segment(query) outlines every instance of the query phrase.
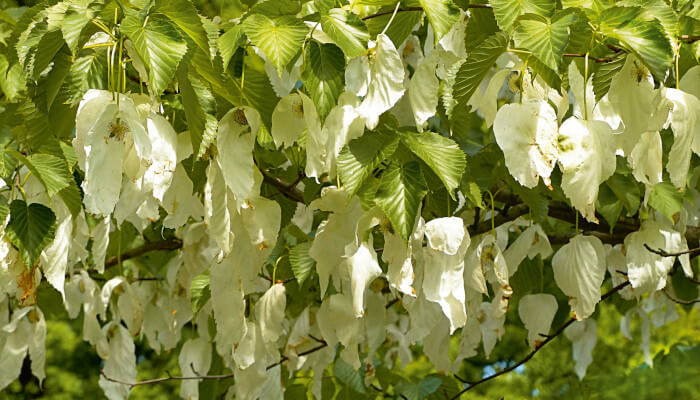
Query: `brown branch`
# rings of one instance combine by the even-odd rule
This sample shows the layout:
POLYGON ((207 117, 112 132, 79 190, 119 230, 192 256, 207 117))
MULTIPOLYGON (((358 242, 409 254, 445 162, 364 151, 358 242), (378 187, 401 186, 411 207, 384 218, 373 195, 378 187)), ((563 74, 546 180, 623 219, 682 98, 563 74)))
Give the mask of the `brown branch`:
POLYGON ((682 255, 687 254, 693 254, 697 252, 700 252, 700 247, 698 248, 694 248, 684 251, 675 252, 671 253, 666 251, 665 250, 660 248, 656 249, 652 249, 648 244, 644 243, 644 247, 649 251, 663 257, 673 257, 682 255))
POLYGON ((700 299, 699 299, 688 301, 677 299, 671 296, 666 290, 667 289, 663 289, 662 291, 668 299, 675 303, 685 305, 691 305, 693 304, 700 303, 700 299))
MULTIPOLYGON (((589 60, 590 60, 601 63, 607 63, 612 62, 616 59, 613 57, 604 57, 600 58, 596 57, 593 57, 589 55, 589 60)), ((586 54, 576 53, 564 53, 563 56, 566 57, 571 57, 582 58, 586 57, 586 54)))
MULTIPOLYGON (((537 345, 535 349, 530 352, 526 357, 507 368, 472 383, 456 376, 455 377, 462 382, 466 382, 469 386, 463 389, 449 400, 455 400, 459 398, 468 391, 481 384, 508 373, 514 370, 528 361, 540 350, 546 345, 560 335, 565 329, 576 321, 576 319, 572 317, 560 327, 551 335, 545 335, 546 339, 537 345)), ((623 289, 631 283, 626 281, 614 287, 608 292, 601 296, 600 303, 615 293, 623 289)))
POLYGON ((689 44, 700 40, 700 36, 696 35, 680 35, 678 38, 679 40, 684 41, 684 42, 689 44))
POLYGON ((295 202, 304 203, 303 194, 296 188, 296 184, 303 178, 302 174, 294 183, 288 184, 274 177, 267 172, 262 169, 259 169, 263 175, 263 182, 268 184, 274 187, 285 197, 295 202))
MULTIPOLYGON (((101 369, 100 373, 106 380, 117 383, 128 385, 130 389, 136 386, 161 383, 172 380, 215 379, 217 380, 231 378, 235 375, 233 373, 218 375, 199 375, 192 366, 193 372, 196 376, 189 377, 183 376, 174 376, 167 372, 165 373, 169 376, 136 382, 129 382, 107 376, 101 369)), ((327 347, 327 343, 324 340, 320 345, 306 351, 299 353, 298 356, 304 356, 310 354, 327 347)), ((267 366, 266 370, 271 369, 289 360, 288 356, 283 356, 279 361, 267 366)))
MULTIPOLYGON (((362 20, 365 21, 370 19, 393 14, 395 10, 387 10, 363 17, 362 20)), ((420 12, 424 10, 420 7, 408 7, 404 8, 399 8, 396 12, 420 12)), ((485 9, 491 9, 492 6, 488 4, 471 4, 466 6, 467 8, 478 9, 476 8, 485 9)))
MULTIPOLYGON (((121 254, 120 258, 122 262, 142 255, 152 251, 165 250, 172 250, 182 248, 182 240, 175 238, 161 241, 145 243, 144 245, 131 249, 121 254)), ((119 257, 113 256, 105 261, 105 268, 116 266, 119 262, 119 257)))

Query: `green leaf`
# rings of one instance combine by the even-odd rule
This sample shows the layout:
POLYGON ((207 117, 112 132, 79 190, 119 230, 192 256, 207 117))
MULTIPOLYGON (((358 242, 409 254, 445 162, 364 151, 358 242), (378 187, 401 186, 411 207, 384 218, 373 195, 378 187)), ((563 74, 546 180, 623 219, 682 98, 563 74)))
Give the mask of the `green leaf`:
POLYGON ((401 385, 397 385, 399 393, 405 398, 408 400, 420 400, 425 398, 436 391, 442 385, 442 380, 435 377, 429 377, 422 380, 418 383, 410 383, 401 385))
POLYGON ((467 20, 466 31, 466 36, 470 39, 465 41, 465 47, 468 54, 486 39, 490 37, 494 34, 499 31, 492 9, 478 8, 470 9, 470 16, 467 20))
POLYGON ((307 90, 316 107, 322 122, 330 111, 332 107, 336 105, 338 98, 344 87, 344 81, 345 59, 342 51, 338 46, 329 43, 322 44, 312 40, 307 46, 304 62, 304 67, 301 76, 303 85, 307 90))
POLYGON ((177 76, 181 97, 192 145, 193 151, 197 158, 201 157, 215 140, 217 131, 218 123, 216 116, 216 106, 214 97, 210 89, 203 81, 199 75, 195 72, 183 65, 178 69, 177 76))
POLYGON ((309 241, 298 244, 289 250, 289 259, 292 270, 299 286, 302 287, 305 281, 315 269, 316 262, 309 254, 309 250, 313 242, 309 241))
POLYGON ((552 19, 532 14, 526 14, 519 18, 514 34, 514 39, 517 46, 528 50, 547 66, 553 70, 558 71, 561 65, 563 54, 567 44, 569 35, 568 28, 575 20, 575 15, 571 13, 559 13, 552 19))
POLYGON ((11 151, 12 156, 20 161, 36 176, 45 188, 49 199, 65 188, 69 186, 73 179, 66 162, 64 159, 48 154, 34 154, 27 157, 16 151, 11 151))
POLYGON ((0 176, 8 185, 15 170, 18 164, 18 160, 11 154, 3 148, 0 152, 0 176))
MULTIPOLYGON (((385 33, 392 41, 397 48, 401 46, 405 39, 412 33, 413 29, 422 19, 422 8, 408 10, 408 11, 397 13, 385 33)), ((371 36, 375 37, 384 30, 388 23, 396 3, 393 1, 392 6, 382 8, 377 12, 381 13, 383 12, 387 13, 378 17, 369 19, 365 21, 371 36)))
POLYGON ((432 27, 435 34, 435 42, 439 41, 445 34, 447 34, 460 17, 460 12, 458 7, 453 4, 451 0, 418 0, 425 13, 432 27))
POLYGON ((507 48, 508 38, 503 32, 499 32, 484 41, 470 53, 466 60, 462 65, 457 73, 453 90, 453 96, 458 102, 466 104, 501 54, 505 52, 507 48))
POLYGON ((68 8, 63 17, 60 26, 63 36, 63 38, 71 52, 75 55, 81 34, 86 25, 94 18, 95 12, 89 2, 74 1, 69 4, 68 8))
POLYGON ((556 2, 553 0, 491 0, 490 3, 492 6, 495 17, 501 29, 509 33, 513 31, 515 21, 520 15, 528 13, 535 14, 544 17, 549 17, 555 12, 556 2))
POLYGON ((223 67, 224 69, 228 68, 229 63, 242 42, 244 35, 240 25, 236 25, 219 37, 218 44, 219 49, 223 63, 223 67))
POLYGON ((162 0, 156 0, 155 7, 156 11, 165 15, 193 42, 206 54, 210 53, 208 38, 200 17, 196 8, 189 0, 178 1, 162 0))
POLYGON ((678 191, 671 183, 665 182, 661 182, 654 185, 650 194, 648 202, 650 206, 661 213, 668 218, 670 222, 675 222, 674 215, 680 211, 683 205, 683 193, 678 191))
POLYGON ((354 370, 352 366, 345 362, 342 358, 338 358, 335 362, 333 368, 333 375, 341 382, 353 390, 358 393, 365 394, 366 390, 364 384, 364 378, 359 371, 354 370))
POLYGON ((291 16, 282 16, 274 18, 270 18, 261 14, 253 14, 244 20, 242 27, 245 32, 252 43, 262 50, 268 58, 276 67, 280 72, 292 60, 299 50, 308 32, 306 25, 298 18, 291 16))
MULTIPOLYGON (((262 121, 267 129, 271 131, 271 119, 272 113, 279 100, 273 89, 268 76, 264 68, 264 62, 262 58, 250 51, 242 60, 245 64, 245 75, 243 78, 243 72, 241 67, 240 74, 234 78, 234 84, 239 89, 239 96, 260 113, 262 121), (241 95, 240 90, 243 90, 241 95)), ((236 69, 242 66, 242 63, 237 63, 236 69)))
POLYGON ((77 105, 88 90, 93 88, 98 89, 106 89, 107 85, 106 80, 107 73, 106 52, 103 48, 80 53, 85 55, 76 59, 71 66, 69 74, 66 81, 66 86, 70 95, 70 100, 73 105, 77 105))
POLYGON ((0 225, 4 225, 5 222, 7 217, 10 213, 10 209, 7 200, 4 196, 0 195, 0 225))
POLYGON ((598 197, 596 201, 596 211, 601 214, 612 230, 614 228, 622 212, 623 208, 622 203, 607 185, 601 185, 599 189, 598 197))
POLYGON ((626 57, 624 54, 616 57, 610 62, 602 63, 598 63, 597 68, 593 76, 593 89, 595 94, 596 102, 600 101, 604 96, 608 93, 612 79, 622 68, 625 62, 626 57))
POLYGON ((657 80, 663 81, 667 71, 671 64, 673 57, 672 49, 668 39, 665 35, 662 25, 657 20, 646 21, 640 17, 641 9, 637 7, 614 7, 605 11, 602 15, 600 30, 604 35, 618 40, 642 60, 657 80))
POLYGON ((351 195, 357 193, 371 173, 380 163, 393 154, 397 147, 399 142, 398 136, 380 131, 372 131, 366 133, 362 136, 351 141, 341 151, 337 159, 338 173, 343 184, 344 189, 351 195))
POLYGON ((605 183, 620 201, 627 211, 629 215, 634 215, 639 207, 641 199, 641 194, 637 183, 632 176, 625 176, 617 173, 610 177, 605 183))
POLYGON ((71 213, 72 216, 75 217, 81 212, 82 208, 82 201, 81 194, 80 190, 74 180, 72 180, 70 185, 59 192, 58 194, 64 202, 64 203, 71 213))
POLYGON ((172 22, 162 15, 154 14, 149 16, 145 23, 135 16, 128 16, 123 19, 120 26, 121 31, 130 38, 138 54, 148 69, 149 75, 149 89, 153 95, 160 95, 170 83, 176 72, 178 65, 187 51, 187 45, 184 39, 172 22))
POLYGON ((401 140, 411 151, 428 165, 431 169, 441 180, 453 199, 455 199, 453 191, 458 187, 465 169, 466 165, 465 155, 456 143, 450 139, 433 132, 427 131, 422 133, 412 132, 401 132, 401 140))
POLYGON ((56 226, 56 217, 50 208, 38 203, 32 203, 28 205, 22 200, 14 200, 10 205, 10 220, 6 230, 9 238, 13 245, 21 251, 23 262, 28 269, 31 269, 37 261, 44 248, 53 240, 56 226))
POLYGON ((328 13, 321 15, 320 21, 323 32, 327 34, 342 50, 346 57, 351 58, 356 57, 362 54, 366 51, 369 38, 369 33, 366 24, 354 13, 339 8, 335 8, 328 11, 328 13))
POLYGON ((203 273, 198 275, 193 278, 190 284, 190 301, 193 313, 196 314, 206 303, 211 298, 210 283, 210 275, 208 270, 203 273))
POLYGON ((417 162, 410 162, 402 166, 394 160, 382 174, 375 197, 375 201, 388 217, 394 228, 404 240, 407 240, 412 231, 420 207, 421 201, 428 191, 427 185, 417 162))

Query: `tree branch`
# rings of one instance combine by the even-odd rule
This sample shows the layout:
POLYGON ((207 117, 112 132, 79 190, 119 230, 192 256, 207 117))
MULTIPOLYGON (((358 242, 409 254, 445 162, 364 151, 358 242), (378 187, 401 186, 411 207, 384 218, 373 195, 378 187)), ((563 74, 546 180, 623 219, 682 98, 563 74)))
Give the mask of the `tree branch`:
POLYGON ((682 255, 687 254, 693 254, 697 252, 700 253, 700 248, 694 248, 684 251, 682 251, 670 253, 660 248, 656 249, 652 249, 648 244, 644 243, 644 247, 649 251, 663 257, 673 257, 682 255))
MULTIPOLYGON (((150 242, 122 253, 120 258, 122 262, 129 259, 137 257, 152 251, 165 250, 172 250, 182 248, 182 240, 175 238, 154 242, 150 242)), ((119 260, 118 256, 113 256, 105 261, 105 268, 113 267, 118 264, 119 260)))
MULTIPOLYGON (((560 335, 565 329, 576 321, 576 319, 572 317, 560 327, 551 335, 545 335, 546 339, 542 342, 524 358, 513 365, 487 377, 474 382, 470 382, 455 375, 455 377, 462 382, 470 385, 468 387, 463 389, 449 400, 455 400, 461 397, 463 394, 477 386, 488 381, 510 372, 529 361, 534 355, 546 345, 560 335)), ((608 292, 601 296, 600 303, 615 293, 623 289, 631 283, 626 281, 614 287, 608 292)))
MULTIPOLYGON (((155 384, 173 380, 213 379, 217 380, 231 378, 235 375, 233 373, 218 375, 200 375, 193 369, 195 376, 190 377, 184 376, 174 376, 167 372, 168 377, 164 377, 141 381, 135 382, 129 382, 110 377, 105 374, 103 370, 99 372, 106 380, 117 383, 128 385, 130 389, 137 386, 141 386, 151 384, 155 384)), ((323 341, 320 345, 298 354, 298 356, 305 356, 327 347, 327 343, 321 339, 314 339, 317 341, 323 341)), ((267 366, 266 370, 271 369, 289 360, 288 356, 283 356, 279 361, 267 366)))
POLYGON ((276 178, 271 175, 267 172, 262 169, 259 169, 263 175, 263 182, 268 184, 274 187, 285 197, 295 202, 304 203, 303 197, 303 193, 296 189, 296 184, 303 178, 302 174, 293 184, 287 184, 276 178))
POLYGON ((688 301, 683 300, 674 298, 665 290, 667 289, 663 289, 662 291, 668 299, 675 303, 683 305, 690 305, 698 303, 700 303, 700 299, 699 299, 688 301))
MULTIPOLYGON (((361 18, 363 21, 383 16, 392 14, 395 10, 389 10, 370 15, 361 18)), ((420 7, 408 7, 404 8, 399 8, 396 12, 420 12, 424 10, 420 7)), ((465 7, 473 9, 479 8, 482 9, 490 9, 493 7, 488 4, 470 4, 465 7)))

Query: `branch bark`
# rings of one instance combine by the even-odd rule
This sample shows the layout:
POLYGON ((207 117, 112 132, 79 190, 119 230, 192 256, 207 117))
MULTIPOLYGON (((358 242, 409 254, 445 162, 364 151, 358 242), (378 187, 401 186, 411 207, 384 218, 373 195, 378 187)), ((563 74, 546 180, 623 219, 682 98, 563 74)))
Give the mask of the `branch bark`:
MULTIPOLYGON (((459 399, 463 394, 477 386, 514 370, 528 361, 540 350, 546 345, 560 335, 565 329, 576 321, 576 319, 572 317, 554 332, 553 334, 544 336, 546 339, 542 342, 524 358, 511 366, 477 381, 473 382, 468 381, 462 378, 456 378, 459 380, 470 385, 468 387, 463 389, 449 400, 459 399)), ((615 293, 623 289, 631 283, 626 281, 614 287, 609 291, 602 295, 600 301, 601 302, 613 295, 615 293)))
MULTIPOLYGON (((121 254, 120 258, 122 262, 145 254, 152 251, 165 250, 172 250, 182 248, 182 240, 175 238, 161 241, 145 243, 144 245, 131 249, 121 254)), ((119 257, 113 256, 105 261, 105 268, 116 266, 119 261, 119 257)))
MULTIPOLYGON (((165 377, 158 378, 135 382, 129 382, 110 377, 105 374, 103 370, 99 372, 106 380, 117 383, 128 385, 130 389, 137 386, 141 386, 151 384, 155 384, 173 380, 214 379, 216 380, 232 378, 234 373, 218 375, 199 375, 195 370, 195 376, 190 377, 186 376, 174 376, 169 374, 165 377)), ((317 341, 321 341, 321 344, 304 352, 299 353, 298 356, 303 356, 311 354, 328 346, 327 343, 321 339, 314 339, 317 341)), ((267 366, 266 370, 271 369, 289 360, 288 357, 284 356, 279 361, 267 366)))

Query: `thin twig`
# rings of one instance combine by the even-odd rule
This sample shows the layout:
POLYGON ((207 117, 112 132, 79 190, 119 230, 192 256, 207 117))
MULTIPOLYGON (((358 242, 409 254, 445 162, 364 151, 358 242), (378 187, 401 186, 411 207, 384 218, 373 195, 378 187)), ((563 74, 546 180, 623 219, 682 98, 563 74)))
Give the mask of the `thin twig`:
MULTIPOLYGON (((378 13, 363 17, 362 20, 368 20, 370 19, 393 14, 395 10, 389 10, 387 11, 378 12, 378 13)), ((404 8, 399 8, 396 12, 419 12, 424 10, 420 7, 408 7, 404 8)), ((479 8, 480 9, 490 9, 493 7, 488 4, 471 4, 466 6, 468 8, 475 9, 479 8)))
POLYGON ((671 253, 666 251, 665 250, 660 248, 656 249, 652 249, 648 244, 644 243, 644 247, 649 251, 663 257, 673 257, 682 255, 687 254, 693 254, 697 252, 700 252, 700 248, 695 248, 683 251, 675 252, 671 253))
MULTIPOLYGON (((470 384, 465 380, 461 378, 456 378, 459 380, 464 382, 466 381, 469 386, 463 389, 449 400, 455 400, 461 397, 463 394, 477 386, 488 381, 510 372, 529 361, 538 351, 561 334, 565 329, 576 321, 576 319, 572 317, 552 334, 547 336, 545 340, 540 343, 524 358, 511 366, 470 384)), ((621 290, 630 284, 629 280, 622 283, 614 287, 608 292, 601 296, 601 302, 608 298, 613 294, 621 290)))
POLYGON ((122 262, 129 259, 137 257, 152 251, 165 250, 174 250, 182 247, 182 240, 176 238, 155 242, 150 242, 125 252, 121 253, 120 257, 115 256, 111 257, 105 261, 105 268, 107 268, 118 265, 119 259, 120 258, 122 262))
POLYGON ((699 299, 688 301, 677 299, 671 296, 666 290, 667 289, 662 289, 663 292, 669 300, 678 304, 686 305, 690 305, 698 303, 700 303, 700 299, 699 299))
POLYGON ((297 179, 294 184, 288 184, 276 178, 268 173, 262 169, 260 169, 263 175, 263 182, 268 184, 274 187, 285 197, 295 202, 304 203, 303 194, 297 189, 295 185, 301 180, 297 179))
MULTIPOLYGON (((188 380, 213 379, 217 380, 231 378, 235 375, 233 373, 218 375, 200 375, 194 370, 194 366, 191 365, 193 372, 196 376, 189 377, 187 376, 177 376, 171 375, 168 370, 166 373, 169 376, 136 382, 129 382, 110 377, 105 374, 103 370, 99 372, 106 380, 117 383, 128 385, 130 389, 136 386, 161 383, 172 380, 188 380)), ((305 356, 327 347, 325 340, 322 344, 306 351, 299 353, 298 356, 305 356)), ((271 369, 289 360, 288 356, 283 356, 280 360, 267 366, 266 370, 271 369)))

